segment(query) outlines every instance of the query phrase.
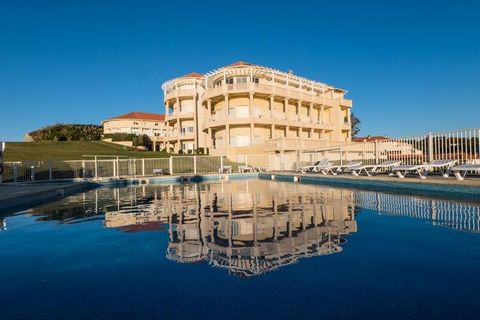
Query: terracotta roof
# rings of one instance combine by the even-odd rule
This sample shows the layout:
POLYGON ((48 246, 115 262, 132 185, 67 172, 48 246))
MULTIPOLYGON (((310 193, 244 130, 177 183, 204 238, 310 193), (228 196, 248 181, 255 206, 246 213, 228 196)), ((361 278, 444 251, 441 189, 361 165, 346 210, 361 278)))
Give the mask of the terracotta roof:
POLYGON ((236 62, 235 62, 227 66, 228 67, 247 66, 251 66, 254 65, 254 64, 243 61, 238 61, 236 62))
POLYGON ((187 74, 180 77, 181 78, 203 78, 204 76, 202 74, 194 72, 187 74))
POLYGON ((130 119, 149 120, 164 121, 165 119, 165 115, 163 114, 148 113, 140 112, 131 112, 116 117, 110 118, 113 119, 130 119))
POLYGON ((386 140, 390 139, 390 138, 383 136, 368 136, 364 137, 356 137, 352 139, 352 141, 357 142, 363 142, 368 141, 366 142, 375 141, 379 141, 386 140))

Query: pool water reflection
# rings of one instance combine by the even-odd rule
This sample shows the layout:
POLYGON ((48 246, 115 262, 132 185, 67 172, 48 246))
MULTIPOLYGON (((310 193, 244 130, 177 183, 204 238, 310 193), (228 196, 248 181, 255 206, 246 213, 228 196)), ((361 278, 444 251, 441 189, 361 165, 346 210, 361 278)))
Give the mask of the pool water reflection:
POLYGON ((217 314, 238 318, 380 318, 448 318, 452 317, 475 318, 480 310, 476 301, 480 287, 480 234, 480 203, 445 200, 281 182, 249 180, 245 181, 174 185, 154 185, 94 190, 30 209, 25 212, 5 218, 0 225, 0 280, 6 285, 0 291, 0 299, 6 302, 3 317, 26 319, 33 317, 53 319, 116 318, 205 318, 217 314), (96 291, 106 287, 113 292, 110 297, 96 291), (453 301, 462 306, 461 310, 443 305, 453 301), (40 294, 55 295, 55 300, 48 299, 40 294), (187 311, 183 308, 186 301, 192 303, 187 311), (68 299, 76 295, 77 305, 68 299), (54 305, 63 306, 54 312, 54 305), (244 282, 245 278, 258 280, 244 282), (436 299, 427 299, 433 293, 436 299), (117 302, 124 306, 118 310, 117 302))

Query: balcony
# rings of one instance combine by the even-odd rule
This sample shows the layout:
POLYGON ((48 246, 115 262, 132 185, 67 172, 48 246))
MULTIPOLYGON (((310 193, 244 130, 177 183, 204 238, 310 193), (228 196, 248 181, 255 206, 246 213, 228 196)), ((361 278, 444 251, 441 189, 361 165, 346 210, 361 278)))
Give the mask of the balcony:
MULTIPOLYGON (((227 94, 230 94, 246 92, 251 92, 262 93, 268 95, 275 95, 283 97, 289 97, 296 100, 310 101, 311 102, 324 105, 333 105, 334 100, 320 95, 311 91, 306 91, 283 86, 276 84, 239 83, 241 84, 229 84, 206 89, 205 99, 209 99, 227 94)), ((345 104, 349 102, 351 106, 351 100, 345 100, 345 104)))
POLYGON ((319 148, 325 146, 326 142, 320 139, 302 138, 276 138, 270 139, 265 141, 264 146, 264 151, 268 152, 279 151, 287 151, 302 150, 319 148))
POLYGON ((191 97, 196 95, 196 91, 192 89, 186 89, 182 90, 178 89, 177 90, 173 90, 166 93, 165 98, 165 100, 169 100, 178 98, 183 97, 191 97))
POLYGON ((340 98, 339 100, 338 98, 339 104, 340 106, 345 107, 351 108, 352 106, 352 100, 340 98))

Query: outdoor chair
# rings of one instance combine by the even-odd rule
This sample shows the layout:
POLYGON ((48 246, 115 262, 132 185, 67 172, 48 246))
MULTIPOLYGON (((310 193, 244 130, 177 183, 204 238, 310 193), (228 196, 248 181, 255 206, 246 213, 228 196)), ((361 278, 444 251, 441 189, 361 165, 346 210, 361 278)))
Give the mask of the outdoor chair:
POLYGON ((309 166, 302 167, 297 170, 302 173, 313 172, 319 172, 319 169, 324 167, 328 165, 329 164, 329 160, 327 159, 323 159, 319 161, 317 161, 309 166))
POLYGON ((421 179, 426 179, 428 174, 434 169, 439 169, 439 170, 443 177, 447 178, 449 175, 450 169, 454 166, 457 161, 455 160, 434 160, 428 163, 416 165, 402 165, 391 168, 393 172, 396 173, 399 178, 404 178, 406 174, 411 173, 418 174, 421 179))
POLYGON ((386 161, 380 164, 374 165, 361 165, 348 168, 347 171, 351 173, 352 175, 357 176, 361 175, 363 171, 367 176, 372 176, 372 174, 377 173, 379 169, 387 170, 385 171, 389 172, 389 175, 392 175, 391 170, 394 167, 398 167, 401 163, 401 161, 397 160, 393 160, 389 161, 386 161))
POLYGON ((352 161, 344 165, 328 165, 324 168, 320 169, 319 173, 320 172, 325 175, 328 175, 329 173, 333 175, 337 175, 337 174, 342 172, 346 172, 350 169, 349 168, 358 166, 362 165, 362 161, 352 161))
POLYGON ((455 166, 450 169, 450 170, 459 181, 463 181, 468 172, 475 172, 476 174, 480 174, 480 164, 463 164, 461 165, 455 166))

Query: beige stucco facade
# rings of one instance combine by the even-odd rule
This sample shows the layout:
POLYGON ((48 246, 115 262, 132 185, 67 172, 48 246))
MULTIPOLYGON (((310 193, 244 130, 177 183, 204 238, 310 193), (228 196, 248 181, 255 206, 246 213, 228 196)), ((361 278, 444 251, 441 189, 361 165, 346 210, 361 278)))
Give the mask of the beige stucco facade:
POLYGON ((153 139, 157 139, 166 136, 166 130, 164 119, 164 115, 138 112, 132 112, 127 114, 105 120, 102 122, 104 134, 111 134, 120 133, 141 135, 144 134, 153 139))
POLYGON ((344 98, 346 91, 318 82, 299 77, 290 72, 284 72, 243 62, 237 63, 215 70, 204 75, 194 73, 171 80, 163 84, 167 134, 164 141, 168 151, 191 150, 202 148, 212 154, 237 154, 268 153, 308 149, 343 143, 351 141, 351 113, 352 101, 344 98))

